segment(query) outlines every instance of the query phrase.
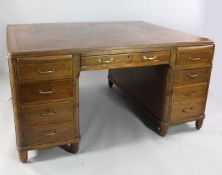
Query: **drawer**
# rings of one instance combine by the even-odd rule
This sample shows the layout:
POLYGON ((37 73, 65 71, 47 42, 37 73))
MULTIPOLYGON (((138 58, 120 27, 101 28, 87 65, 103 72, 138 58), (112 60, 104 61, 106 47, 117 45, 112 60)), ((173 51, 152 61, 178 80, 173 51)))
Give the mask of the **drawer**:
POLYGON ((82 57, 81 60, 81 69, 83 70, 100 69, 105 69, 113 67, 118 67, 125 64, 128 59, 131 60, 131 57, 129 55, 125 54, 120 54, 118 55, 108 55, 96 56, 82 57))
POLYGON ((146 65, 152 65, 165 64, 169 64, 171 55, 171 52, 169 51, 155 51, 153 52, 143 52, 145 53, 136 54, 133 58, 133 63, 136 65, 140 65, 140 64, 145 66, 146 65))
POLYGON ((61 62, 47 63, 29 64, 24 64, 18 65, 18 79, 23 82, 28 82, 44 80, 50 80, 68 78, 72 78, 72 63, 71 61, 67 61, 65 62, 61 62))
POLYGON ((21 84, 19 88, 19 94, 21 102, 22 104, 26 103, 45 102, 54 100, 72 100, 73 92, 73 81, 70 79, 66 79, 68 80, 49 81, 39 82, 33 83, 29 83, 21 84))
POLYGON ((211 68, 210 66, 207 66, 203 67, 190 68, 182 69, 176 69, 175 74, 175 78, 174 82, 175 86, 190 84, 194 84, 208 82, 210 77, 211 68))
POLYGON ((75 139, 74 138, 74 125, 73 121, 68 121, 70 122, 63 122, 58 124, 54 124, 43 126, 37 126, 25 127, 23 128, 24 132, 24 136, 26 145, 32 145, 45 144, 49 143, 62 141, 75 139))
POLYGON ((188 102, 173 104, 172 107, 170 117, 170 121, 174 122, 181 121, 188 119, 196 118, 203 114, 204 113, 205 103, 202 101, 191 101, 193 102, 188 102))
POLYGON ((171 51, 153 51, 152 52, 136 53, 128 54, 108 55, 96 56, 92 56, 82 57, 81 62, 81 68, 82 70, 101 69, 115 68, 128 67, 142 66, 149 65, 168 64, 170 60, 171 51))
POLYGON ((206 97, 207 93, 208 85, 207 83, 203 83, 203 84, 190 85, 184 86, 174 87, 173 90, 173 103, 179 102, 192 100, 199 99, 204 99, 206 97))
POLYGON ((176 63, 177 66, 183 66, 202 65, 210 65, 212 61, 213 53, 213 47, 212 45, 210 46, 206 46, 188 47, 182 47, 178 48, 178 53, 176 63))
POLYGON ((74 120, 73 119, 73 111, 74 113, 73 107, 73 103, 71 102, 62 102, 58 103, 52 103, 46 104, 34 105, 22 107, 22 121, 25 126, 36 125, 45 125, 51 123, 74 120))

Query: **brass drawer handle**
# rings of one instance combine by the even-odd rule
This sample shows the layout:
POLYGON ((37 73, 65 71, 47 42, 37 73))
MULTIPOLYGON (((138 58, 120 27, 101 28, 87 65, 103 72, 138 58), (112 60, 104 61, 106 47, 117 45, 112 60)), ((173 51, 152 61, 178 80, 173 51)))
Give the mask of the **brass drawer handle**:
POLYGON ((187 108, 182 110, 182 112, 187 113, 189 113, 193 111, 193 110, 192 106, 191 108, 187 108))
POLYGON ((39 90, 39 94, 44 95, 51 94, 55 92, 55 89, 51 89, 53 90, 45 91, 39 90))
POLYGON ((43 133, 45 134, 42 135, 47 137, 48 136, 55 136, 57 134, 55 130, 54 132, 43 133))
POLYGON ((55 68, 49 68, 49 70, 44 71, 40 69, 39 68, 38 73, 43 74, 47 74, 55 72, 55 68))
POLYGON ((193 61, 197 61, 201 59, 200 57, 192 58, 194 57, 189 56, 189 60, 193 61))
POLYGON ((155 55, 152 57, 143 56, 143 58, 144 60, 148 60, 156 62, 160 60, 157 59, 157 55, 155 55))
POLYGON ((98 58, 97 61, 99 64, 108 64, 113 63, 114 59, 115 58, 109 58, 108 60, 104 60, 100 58, 98 58))
POLYGON ((197 94, 196 91, 191 91, 193 92, 184 93, 184 95, 188 96, 192 96, 197 94))
POLYGON ((53 116, 57 113, 56 112, 55 110, 51 111, 45 111, 40 113, 40 116, 53 116))
POLYGON ((189 73, 186 75, 190 78, 194 78, 199 76, 199 74, 197 73, 189 73))

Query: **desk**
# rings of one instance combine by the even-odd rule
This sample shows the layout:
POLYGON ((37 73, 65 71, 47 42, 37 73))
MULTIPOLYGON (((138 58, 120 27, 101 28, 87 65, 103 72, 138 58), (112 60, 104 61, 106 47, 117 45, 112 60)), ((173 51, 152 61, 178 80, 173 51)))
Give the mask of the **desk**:
POLYGON ((109 69, 108 83, 111 88, 114 84, 122 89, 145 111, 152 115, 147 115, 155 124, 161 136, 166 136, 168 126, 177 123, 196 121, 196 128, 200 129, 204 119, 204 115, 214 50, 214 44, 211 40, 172 30, 144 22, 102 22, 100 23, 70 23, 15 25, 9 25, 7 29, 8 56, 16 133, 17 146, 20 160, 26 163, 28 156, 28 150, 39 149, 62 145, 69 145, 70 152, 76 153, 78 151, 80 134, 79 127, 79 76, 81 71, 109 69))

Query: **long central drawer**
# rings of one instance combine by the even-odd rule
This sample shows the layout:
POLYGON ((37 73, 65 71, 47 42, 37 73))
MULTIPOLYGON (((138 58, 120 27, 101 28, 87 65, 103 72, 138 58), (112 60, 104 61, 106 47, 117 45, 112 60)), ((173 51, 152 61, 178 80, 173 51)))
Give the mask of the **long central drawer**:
POLYGON ((112 55, 91 56, 82 57, 81 60, 81 69, 84 70, 107 69, 112 68, 132 67, 139 66, 156 65, 165 64, 169 64, 170 59, 171 55, 171 52, 167 50, 162 50, 164 51, 154 51, 139 53, 122 54, 112 55))

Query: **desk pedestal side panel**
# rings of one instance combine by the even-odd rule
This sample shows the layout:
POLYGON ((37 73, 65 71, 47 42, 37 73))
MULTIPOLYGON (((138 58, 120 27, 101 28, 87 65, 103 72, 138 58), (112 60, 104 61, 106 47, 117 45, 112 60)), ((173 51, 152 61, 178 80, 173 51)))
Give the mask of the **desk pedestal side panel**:
POLYGON ((68 148, 70 152, 77 152, 79 145, 79 83, 80 63, 80 59, 79 55, 74 56, 70 55, 55 55, 53 56, 45 56, 9 58, 10 79, 11 83, 14 114, 16 133, 17 146, 20 160, 23 162, 27 161, 29 150, 40 149, 68 144, 71 144, 68 148))
POLYGON ((168 65, 160 65, 156 66, 142 67, 133 68, 115 69, 109 70, 109 74, 108 76, 109 80, 128 93, 132 99, 133 100, 137 102, 143 109, 147 110, 152 113, 153 119, 158 122, 163 120, 164 114, 164 103, 166 87, 165 85, 166 83, 168 65))

